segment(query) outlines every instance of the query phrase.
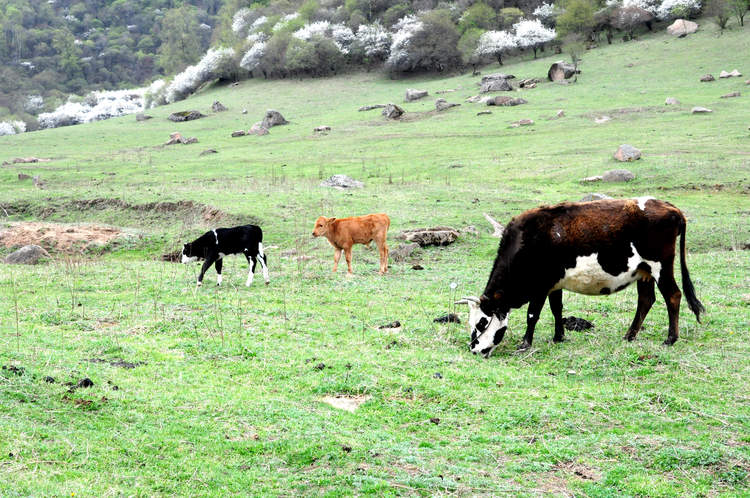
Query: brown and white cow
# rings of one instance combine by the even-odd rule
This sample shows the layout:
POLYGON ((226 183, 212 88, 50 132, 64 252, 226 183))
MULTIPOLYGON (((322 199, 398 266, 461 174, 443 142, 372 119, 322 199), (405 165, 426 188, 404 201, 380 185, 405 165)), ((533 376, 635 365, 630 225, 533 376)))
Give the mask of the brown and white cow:
POLYGON ((604 200, 544 206, 527 211, 512 219, 504 232, 488 282, 482 296, 462 299, 470 307, 471 351, 488 357, 501 341, 506 331, 509 310, 528 304, 526 333, 519 349, 525 349, 531 346, 535 326, 547 298, 555 320, 554 342, 564 341, 562 314, 562 289, 589 295, 606 295, 621 290, 637 281, 638 303, 634 319, 624 338, 629 341, 634 340, 655 299, 655 283, 666 302, 669 320, 668 338, 663 343, 671 346, 678 338, 678 322, 681 293, 674 279, 673 267, 677 239, 680 235, 680 262, 683 288, 690 309, 700 324, 700 313, 706 310, 696 297, 686 264, 685 238, 686 220, 681 211, 672 204, 649 197, 627 200, 604 200))
POLYGON ((328 218, 321 216, 316 220, 314 229, 312 233, 313 237, 325 236, 335 249, 333 273, 337 271, 338 263, 343 250, 348 267, 348 274, 352 274, 352 258, 351 249, 354 244, 368 244, 374 240, 379 250, 380 258, 380 267, 379 271, 381 275, 387 272, 388 262, 388 249, 386 245, 386 237, 391 220, 385 213, 343 218, 328 218))

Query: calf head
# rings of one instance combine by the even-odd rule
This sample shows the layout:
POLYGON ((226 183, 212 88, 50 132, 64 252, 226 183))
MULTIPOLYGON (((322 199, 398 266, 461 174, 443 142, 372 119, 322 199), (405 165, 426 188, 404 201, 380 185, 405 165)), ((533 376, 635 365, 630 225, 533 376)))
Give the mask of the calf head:
POLYGON ((485 358, 489 357, 502 340, 507 329, 507 312, 494 311, 487 313, 481 308, 482 301, 476 297, 465 297, 455 303, 469 305, 469 326, 471 333, 469 347, 472 353, 477 354, 482 354, 485 358))
POLYGON ((181 255, 181 262, 184 264, 196 261, 198 260, 198 255, 193 253, 193 248, 192 243, 187 243, 183 245, 183 249, 181 255))
POLYGON ((329 218, 322 216, 320 216, 315 223, 314 229, 312 233, 313 237, 327 236, 329 229, 331 225, 337 218, 329 218))

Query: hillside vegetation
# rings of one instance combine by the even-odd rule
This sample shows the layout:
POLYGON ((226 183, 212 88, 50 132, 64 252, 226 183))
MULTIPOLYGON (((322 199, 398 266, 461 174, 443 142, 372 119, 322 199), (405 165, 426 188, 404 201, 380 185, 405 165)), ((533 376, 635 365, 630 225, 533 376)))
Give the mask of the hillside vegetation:
POLYGON ((518 92, 529 104, 505 108, 463 102, 477 93, 479 76, 419 76, 398 81, 367 72, 311 80, 251 80, 206 88, 185 101, 149 110, 152 119, 138 123, 133 116, 0 138, 0 160, 34 156, 52 161, 0 166, 0 219, 3 225, 31 221, 108 224, 126 230, 130 237, 76 254, 52 250, 52 261, 32 267, 0 265, 0 495, 53 495, 421 495, 740 496, 750 492, 749 322, 750 163, 747 100, 749 29, 736 27, 721 35, 703 21, 700 32, 679 40, 662 33, 585 52, 576 84, 558 85, 544 80, 550 64, 561 57, 546 53, 501 68, 517 77, 543 80, 536 88, 518 92), (469 354, 466 325, 433 323, 433 319, 453 310, 453 299, 482 292, 498 245, 482 213, 502 221, 539 204, 577 200, 593 190, 615 197, 653 196, 672 202, 687 214, 688 266, 707 315, 699 325, 683 304, 680 340, 670 349, 661 345, 667 331, 667 310, 659 298, 634 343, 621 340, 637 305, 634 287, 606 298, 564 294, 564 314, 590 319, 596 328, 568 334, 564 344, 552 344, 552 313, 543 311, 532 350, 516 353, 524 328, 524 309, 511 312, 507 338, 489 360, 469 354), (392 262, 388 276, 377 276, 377 250, 354 247, 354 278, 331 274, 333 252, 327 242, 310 236, 317 215, 343 216, 385 211, 391 218, 390 247, 400 230, 422 226, 478 227, 448 247, 422 249, 407 263, 392 262), (212 227, 252 221, 263 226, 272 284, 244 287, 246 264, 241 257, 227 259, 220 289, 211 269, 202 288, 194 288, 198 267, 161 261, 161 257, 212 227), (625 165, 637 178, 627 183, 582 185, 581 178, 624 166, 611 157, 622 142, 641 148, 643 159, 625 165), (271 128, 269 136, 229 136, 261 119, 268 108, 280 111, 291 124, 271 128), (364 182, 364 188, 343 192, 318 186, 321 180, 341 172, 364 182), (392 102, 407 112, 396 122, 359 106, 392 102), (352 414, 323 402, 327 396, 347 396, 362 403, 352 414), (193 109, 208 115, 200 120, 174 124, 166 119, 171 112, 193 109), (736 68, 746 76, 701 83, 700 76, 736 68), (161 146, 174 131, 199 140, 196 144, 161 146), (428 89, 427 99, 403 104, 406 88, 428 89), (437 91, 443 98, 463 105, 441 113, 433 109, 437 91), (695 104, 713 109, 709 115, 690 114, 695 104), (40 175, 42 189, 17 174, 40 175), (510 128, 518 119, 533 119, 533 126, 510 128), (211 104, 218 99, 229 110, 212 113, 211 104), (312 133, 321 124, 333 128, 326 136, 312 133), (680 105, 664 106, 665 97, 677 97, 680 105), (377 328, 399 319, 401 329, 377 328), (94 386, 73 388, 86 377, 94 386), (719 98, 737 90, 739 98, 719 98))

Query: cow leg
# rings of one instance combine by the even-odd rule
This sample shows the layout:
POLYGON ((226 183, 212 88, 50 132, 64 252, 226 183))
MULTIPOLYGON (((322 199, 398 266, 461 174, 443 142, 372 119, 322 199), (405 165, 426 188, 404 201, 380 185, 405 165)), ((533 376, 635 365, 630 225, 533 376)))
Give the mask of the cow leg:
POLYGON ((550 293, 548 297, 550 308, 554 317, 555 325, 555 331, 553 339, 553 342, 558 343, 564 341, 564 329, 562 315, 563 304, 562 303, 562 289, 550 293))
POLYGON ((380 257, 380 273, 381 275, 386 273, 388 268, 388 249, 386 245, 386 241, 383 240, 377 244, 378 246, 380 257))
POLYGON ((205 274, 208 269, 213 265, 216 260, 214 257, 209 256, 204 263, 201 268, 201 270, 198 277, 197 284, 198 286, 202 285, 202 282, 205 274))
POLYGON ((267 267, 266 258, 264 254, 259 254, 258 258, 262 267, 263 274, 265 285, 269 285, 270 282, 268 269, 267 267))
POLYGON ((665 264, 657 284, 661 293, 665 300, 668 312, 669 322, 669 327, 668 336, 663 345, 672 345, 677 341, 679 334, 678 329, 679 313, 679 309, 681 298, 681 292, 674 279, 672 267, 672 263, 665 264))
POLYGON ((256 260, 256 256, 250 254, 246 252, 246 258, 250 267, 248 275, 246 282, 246 286, 250 286, 252 284, 254 277, 254 273, 256 266, 257 262, 256 260))
POLYGON ((542 309, 547 296, 543 296, 532 299, 530 302, 527 311, 527 327, 523 342, 521 344, 518 349, 523 350, 530 348, 533 341, 533 337, 535 326, 539 318, 539 315, 542 309))
POLYGON ((351 261, 352 261, 352 250, 351 246, 344 248, 344 253, 348 268, 348 275, 352 275, 353 273, 351 261))
POLYGON ((625 340, 629 341, 633 341, 640 330, 642 326, 643 322, 649 311, 655 301, 654 280, 650 278, 647 280, 640 280, 637 282, 638 296, 638 301, 636 313, 632 323, 628 331, 624 337, 625 340))
POLYGON ((333 272, 335 273, 337 270, 342 251, 341 249, 337 248, 335 249, 334 258, 334 263, 333 272))
POLYGON ((215 263, 215 267, 217 274, 217 286, 220 286, 222 282, 222 274, 223 258, 218 258, 215 263))

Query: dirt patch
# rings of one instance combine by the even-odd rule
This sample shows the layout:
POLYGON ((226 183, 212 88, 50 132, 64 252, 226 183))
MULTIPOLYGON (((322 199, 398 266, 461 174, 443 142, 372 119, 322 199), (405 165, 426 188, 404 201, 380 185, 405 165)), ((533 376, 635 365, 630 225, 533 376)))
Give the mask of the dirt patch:
POLYGON ((103 247, 113 241, 126 235, 119 228, 85 224, 76 225, 36 222, 18 222, 9 224, 7 229, 0 230, 0 246, 8 248, 36 244, 49 251, 55 251, 65 253, 80 253, 91 249, 103 247))
POLYGON ((133 369, 139 366, 146 365, 146 362, 129 362, 121 359, 115 360, 109 360, 101 358, 91 358, 86 360, 86 361, 94 363, 102 363, 107 364, 114 367, 118 367, 128 369, 133 369))
POLYGON ((360 405, 369 400, 372 396, 366 395, 351 396, 340 395, 336 396, 326 396, 321 400, 326 403, 335 408, 347 411, 351 413, 355 412, 360 405))
POLYGON ((181 258, 182 252, 181 250, 179 251, 175 251, 163 254, 160 256, 161 261, 178 263, 181 262, 181 258))
POLYGON ((600 481, 602 476, 600 471, 584 464, 571 462, 564 462, 556 465, 555 468, 563 471, 563 472, 571 474, 583 480, 600 481))

